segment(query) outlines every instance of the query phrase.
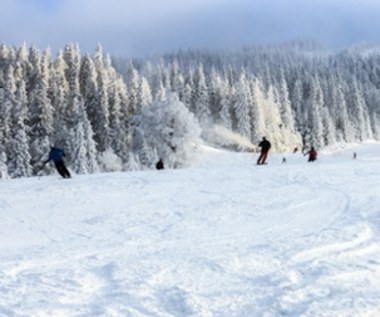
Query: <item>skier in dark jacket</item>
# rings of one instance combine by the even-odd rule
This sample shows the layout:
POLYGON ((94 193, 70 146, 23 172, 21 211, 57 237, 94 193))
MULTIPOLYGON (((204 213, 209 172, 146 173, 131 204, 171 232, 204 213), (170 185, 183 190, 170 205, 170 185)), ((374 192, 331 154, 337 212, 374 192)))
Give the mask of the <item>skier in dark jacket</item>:
POLYGON ((259 157, 257 161, 257 164, 260 165, 265 164, 265 162, 267 158, 268 153, 271 147, 271 143, 264 137, 263 137, 261 142, 260 142, 258 146, 261 147, 261 152, 259 157))
POLYGON ((311 147, 310 152, 309 150, 306 154, 305 152, 305 156, 308 155, 309 155, 308 162, 312 162, 317 160, 317 152, 314 147, 311 147))
POLYGON ((50 161, 52 160, 53 161, 58 172, 63 178, 71 178, 70 172, 67 169, 62 158, 66 156, 64 152, 61 148, 55 147, 53 144, 49 153, 49 158, 42 164, 44 165, 50 161))

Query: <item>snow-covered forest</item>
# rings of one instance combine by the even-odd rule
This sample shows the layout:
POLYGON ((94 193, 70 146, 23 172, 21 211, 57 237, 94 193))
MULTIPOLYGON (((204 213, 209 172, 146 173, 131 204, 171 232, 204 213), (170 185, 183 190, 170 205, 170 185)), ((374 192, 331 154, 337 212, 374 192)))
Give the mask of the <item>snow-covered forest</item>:
POLYGON ((3 43, 0 48, 0 178, 15 178, 51 173, 49 167, 40 170, 52 143, 65 149, 68 166, 76 173, 83 174, 104 171, 131 170, 153 168, 161 157, 169 168, 182 167, 192 163, 200 140, 241 151, 251 150, 241 144, 231 146, 230 141, 213 133, 213 127, 217 125, 234 132, 255 144, 265 135, 272 143, 275 152, 289 151, 296 147, 306 148, 313 146, 320 148, 340 142, 362 141, 368 139, 380 139, 380 49, 374 44, 331 53, 310 41, 272 46, 251 47, 229 52, 181 51, 163 56, 140 59, 113 58, 103 52, 100 45, 92 56, 81 53, 78 44, 69 44, 53 57, 48 49, 42 52, 34 46, 9 47, 3 43))

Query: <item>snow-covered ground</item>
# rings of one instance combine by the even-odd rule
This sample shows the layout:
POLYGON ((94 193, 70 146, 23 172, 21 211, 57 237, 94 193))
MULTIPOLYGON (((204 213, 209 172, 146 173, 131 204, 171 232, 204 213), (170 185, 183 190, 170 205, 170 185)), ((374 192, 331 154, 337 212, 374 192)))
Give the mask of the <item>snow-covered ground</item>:
POLYGON ((249 316, 346 316, 380 316, 380 143, 367 143, 356 147, 332 153, 322 153, 316 163, 307 163, 302 154, 288 154, 286 164, 281 164, 282 155, 271 155, 267 166, 255 166, 257 154, 235 153, 205 148, 203 158, 196 167, 180 170, 147 171, 75 176, 70 180, 62 180, 56 175, 47 177, 0 181, 0 316, 79 316, 166 316, 234 317, 249 316), (356 161, 351 158, 355 150, 358 156, 356 161))

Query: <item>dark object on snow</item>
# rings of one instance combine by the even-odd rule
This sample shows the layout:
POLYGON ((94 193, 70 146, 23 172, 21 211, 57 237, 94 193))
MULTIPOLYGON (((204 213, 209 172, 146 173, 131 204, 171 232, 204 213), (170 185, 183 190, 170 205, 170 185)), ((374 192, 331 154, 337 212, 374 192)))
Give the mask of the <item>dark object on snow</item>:
POLYGON ((295 147, 293 151, 293 153, 296 153, 298 151, 298 147, 295 147))
POLYGON ((283 156, 282 163, 286 163, 286 158, 284 157, 283 156))
POLYGON ((357 155, 355 151, 353 154, 353 159, 356 159, 357 157, 357 155))
POLYGON ((310 151, 307 152, 307 154, 306 152, 304 156, 309 155, 308 162, 312 162, 317 160, 317 152, 314 147, 311 147, 310 151))
POLYGON ((71 178, 70 172, 67 169, 62 158, 66 156, 63 150, 57 147, 51 145, 51 149, 49 153, 49 157, 43 164, 43 166, 47 163, 52 160, 53 161, 58 172, 63 178, 71 178))
POLYGON ((257 165, 260 165, 265 164, 266 159, 269 151, 271 147, 271 144, 264 136, 261 142, 260 142, 258 146, 261 147, 261 152, 259 157, 257 161, 257 165))
POLYGON ((160 159, 156 164, 156 168, 157 170, 161 170, 164 169, 164 165, 162 159, 160 159))

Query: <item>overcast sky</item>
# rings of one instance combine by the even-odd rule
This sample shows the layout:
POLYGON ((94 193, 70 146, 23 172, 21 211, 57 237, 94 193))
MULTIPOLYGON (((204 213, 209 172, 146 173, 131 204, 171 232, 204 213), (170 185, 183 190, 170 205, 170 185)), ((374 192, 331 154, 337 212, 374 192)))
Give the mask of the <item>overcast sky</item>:
POLYGON ((247 45, 283 42, 291 40, 313 39, 330 48, 339 48, 362 42, 380 40, 380 0, 0 0, 0 41, 8 45, 33 44, 42 50, 49 46, 54 52, 70 42, 77 42, 82 52, 94 52, 98 42, 101 43, 105 52, 120 56, 133 57, 190 48, 235 48, 247 45))

